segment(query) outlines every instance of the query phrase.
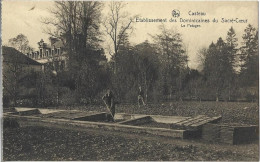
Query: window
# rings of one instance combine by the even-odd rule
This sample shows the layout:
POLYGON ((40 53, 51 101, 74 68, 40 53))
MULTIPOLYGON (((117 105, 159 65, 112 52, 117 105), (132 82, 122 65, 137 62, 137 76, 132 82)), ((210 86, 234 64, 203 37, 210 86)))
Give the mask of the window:
POLYGON ((40 58, 44 57, 43 56, 43 51, 44 50, 40 49, 40 58))

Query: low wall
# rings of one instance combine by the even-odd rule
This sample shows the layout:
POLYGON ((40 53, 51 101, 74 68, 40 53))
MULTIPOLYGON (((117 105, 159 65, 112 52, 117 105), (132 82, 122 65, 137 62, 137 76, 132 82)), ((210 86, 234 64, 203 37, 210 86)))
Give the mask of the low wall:
POLYGON ((186 139, 190 138, 191 131, 183 130, 175 130, 162 128, 158 128, 144 127, 127 125, 123 125, 115 123, 103 123, 99 122, 81 121, 63 119, 43 118, 31 116, 30 116, 29 116, 7 115, 9 116, 4 116, 4 121, 5 119, 9 119, 16 120, 20 125, 21 126, 43 126, 48 127, 61 128, 75 130, 87 131, 90 129, 100 129, 108 131, 115 131, 131 133, 140 134, 149 134, 159 136, 171 137, 173 138, 186 139))

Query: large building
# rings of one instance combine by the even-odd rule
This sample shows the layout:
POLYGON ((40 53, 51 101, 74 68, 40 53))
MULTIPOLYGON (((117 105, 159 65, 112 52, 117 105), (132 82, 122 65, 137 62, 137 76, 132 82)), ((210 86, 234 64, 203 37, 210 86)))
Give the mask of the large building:
POLYGON ((32 53, 27 53, 27 56, 32 59, 47 66, 52 64, 53 70, 59 71, 62 71, 67 69, 68 55, 66 51, 64 49, 64 40, 56 39, 58 38, 52 38, 52 37, 48 40, 50 40, 50 44, 45 43, 42 38, 38 44, 38 51, 30 52, 32 53))
POLYGON ((11 72, 26 73, 32 71, 34 71, 39 72, 44 70, 44 65, 32 59, 27 57, 22 53, 15 49, 11 47, 2 46, 3 66, 3 72, 7 74, 10 74, 11 72))
POLYGON ((3 106, 12 106, 16 105, 18 100, 20 97, 22 98, 26 96, 36 95, 35 92, 36 92, 35 87, 31 86, 35 85, 36 79, 35 75, 44 71, 44 65, 26 56, 25 55, 14 48, 10 47, 2 46, 2 51, 3 63, 2 67, 3 88, 3 106))

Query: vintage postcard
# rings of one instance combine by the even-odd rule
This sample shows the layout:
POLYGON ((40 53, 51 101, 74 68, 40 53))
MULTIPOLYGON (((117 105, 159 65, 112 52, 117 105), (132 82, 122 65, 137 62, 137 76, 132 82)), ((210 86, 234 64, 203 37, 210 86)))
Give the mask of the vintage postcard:
POLYGON ((31 1, 2 0, 1 18, 2 112, 2 138, 1 157, 3 161, 259 161, 259 10, 258 1, 80 1, 31 1))

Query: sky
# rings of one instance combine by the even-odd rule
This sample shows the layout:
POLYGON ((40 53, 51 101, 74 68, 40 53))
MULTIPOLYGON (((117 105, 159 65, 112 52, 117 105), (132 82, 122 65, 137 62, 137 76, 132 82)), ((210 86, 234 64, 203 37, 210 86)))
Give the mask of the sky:
MULTIPOLYGON (((188 50, 189 62, 189 66, 192 68, 198 68, 197 54, 198 50, 204 47, 208 47, 211 42, 216 42, 219 37, 222 37, 225 41, 227 32, 232 25, 237 35, 238 43, 242 42, 242 36, 247 25, 250 24, 258 28, 258 2, 244 2, 240 1, 234 2, 226 2, 222 1, 218 2, 202 1, 140 1, 128 1, 124 11, 130 16, 136 15, 140 18, 157 19, 155 18, 168 19, 164 24, 167 28, 172 28, 182 34, 183 41, 188 50), (180 22, 181 17, 183 19, 209 19, 211 23, 186 23, 180 22), (242 20, 238 23, 227 22, 223 23, 221 22, 222 18, 227 19, 232 19, 242 20), (173 10, 180 11, 180 16, 176 18, 171 14, 173 10), (204 16, 196 15, 190 15, 188 14, 199 12, 205 14, 204 16), (189 27, 188 24, 199 25, 201 26, 196 28, 189 27), (170 18, 178 20, 176 22, 169 22, 170 18), (218 23, 211 22, 214 18, 218 20, 218 23)), ((2 39, 3 45, 7 44, 9 39, 14 37, 21 33, 27 36, 31 46, 37 49, 37 43, 42 39, 48 42, 49 35, 45 34, 43 31, 44 27, 40 20, 42 18, 51 16, 48 10, 53 6, 54 1, 12 1, 4 0, 2 3, 2 39), (31 11, 30 9, 34 7, 31 11)), ((151 35, 159 34, 158 26, 162 24, 158 22, 135 22, 134 25, 135 30, 130 36, 130 42, 133 44, 137 44, 147 40, 152 41, 150 34, 151 35)), ((104 2, 105 4, 101 15, 107 15, 108 11, 108 2, 104 2)), ((105 43, 109 43, 109 38, 104 36, 105 43)), ((106 48, 106 44, 104 44, 104 48, 106 48)))

